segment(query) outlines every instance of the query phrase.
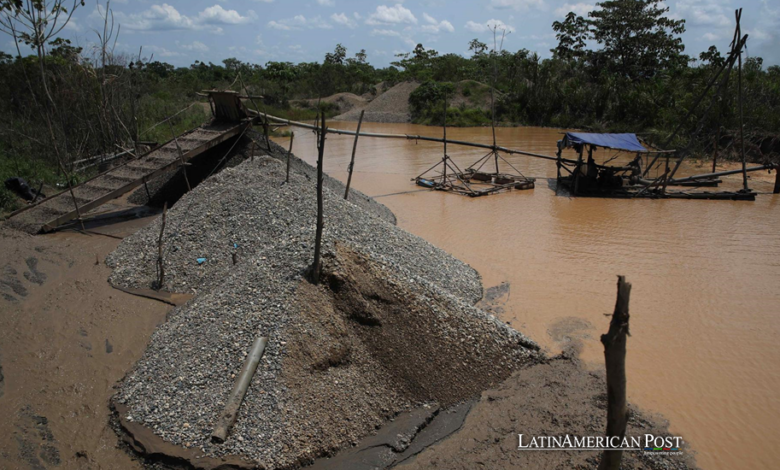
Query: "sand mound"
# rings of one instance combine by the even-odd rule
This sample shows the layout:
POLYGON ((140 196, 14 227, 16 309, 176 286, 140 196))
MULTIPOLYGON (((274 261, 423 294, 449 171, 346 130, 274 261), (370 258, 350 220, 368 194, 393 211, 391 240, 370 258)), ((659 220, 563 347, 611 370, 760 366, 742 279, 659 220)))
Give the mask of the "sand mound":
MULTIPOLYGON (((126 406, 123 418, 142 425, 169 443, 198 450, 208 456, 242 455, 267 469, 294 466, 353 444, 404 410, 435 402, 444 406, 476 395, 538 357, 535 344, 500 321, 471 306, 482 295, 480 276, 471 268, 442 251, 325 188, 326 215, 323 251, 323 282, 315 287, 303 278, 312 257, 315 213, 315 182, 304 172, 294 171, 289 184, 284 184, 284 165, 272 157, 257 157, 217 174, 184 196, 169 212, 165 236, 166 284, 177 290, 195 286, 198 294, 187 304, 174 310, 153 336, 146 353, 123 382, 115 400, 126 406), (223 445, 210 443, 210 434, 255 336, 266 335, 270 341, 229 438, 223 445), (230 262, 232 250, 238 253, 238 265, 230 262), (198 265, 196 257, 208 258, 198 265)), ((148 288, 155 276, 154 257, 159 221, 125 239, 110 258, 115 270, 110 282, 123 286, 148 288)))
POLYGON ((363 108, 357 108, 333 118, 334 120, 351 121, 358 121, 361 109, 365 110, 364 120, 368 122, 397 123, 407 123, 411 121, 411 117, 409 109, 409 96, 419 85, 419 83, 413 82, 403 82, 396 85, 379 95, 363 108))
MULTIPOLYGON (((343 92, 332 95, 328 97, 322 98, 322 102, 334 104, 338 107, 340 113, 345 113, 355 108, 359 109, 365 106, 369 101, 368 99, 348 92, 343 92)), ((291 104, 299 106, 312 107, 316 106, 319 100, 317 99, 295 100, 291 104)))

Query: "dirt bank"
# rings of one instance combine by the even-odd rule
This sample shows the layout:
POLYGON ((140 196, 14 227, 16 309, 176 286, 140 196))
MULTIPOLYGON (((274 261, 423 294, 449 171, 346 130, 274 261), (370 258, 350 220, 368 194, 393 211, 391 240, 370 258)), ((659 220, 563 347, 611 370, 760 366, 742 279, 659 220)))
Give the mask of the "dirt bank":
MULTIPOLYGON (((164 319, 170 307, 162 303, 126 294, 111 288, 106 281, 110 271, 102 261, 118 244, 120 240, 104 236, 63 233, 36 237, 0 228, 0 250, 3 254, 0 295, 0 411, 0 468, 40 469, 141 468, 134 458, 118 448, 116 435, 108 425, 109 414, 108 401, 114 386, 144 351, 150 334, 164 319)), ((139 221, 123 224, 135 230, 139 221)))
MULTIPOLYGON (((596 468, 600 459, 600 452, 561 452, 523 451, 518 449, 518 433, 527 437, 540 436, 602 436, 606 425, 606 392, 603 375, 585 371, 575 360, 560 357, 515 373, 499 386, 483 393, 480 400, 472 409, 460 430, 449 438, 425 450, 413 461, 397 468, 405 470, 449 470, 482 468, 494 470, 535 469, 585 469, 596 468)), ((683 456, 662 456, 633 451, 624 453, 620 469, 683 469, 696 468, 690 448, 684 448, 683 456)), ((627 436, 669 435, 665 423, 631 408, 627 436)))

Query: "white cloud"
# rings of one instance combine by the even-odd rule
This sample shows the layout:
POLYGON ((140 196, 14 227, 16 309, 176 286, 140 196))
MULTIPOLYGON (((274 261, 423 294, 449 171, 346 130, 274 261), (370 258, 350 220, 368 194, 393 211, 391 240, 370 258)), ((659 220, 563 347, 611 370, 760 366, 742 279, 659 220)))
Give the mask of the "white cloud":
POLYGON ((251 10, 248 11, 247 16, 242 16, 235 10, 225 10, 219 5, 214 5, 200 12, 197 18, 197 22, 201 24, 215 24, 232 25, 249 23, 256 18, 256 14, 251 10))
POLYGON ((370 34, 373 36, 377 36, 394 37, 399 39, 403 41, 407 46, 414 47, 418 44, 412 38, 394 30, 384 29, 373 29, 370 34))
POLYGON ((171 51, 163 47, 151 45, 144 46, 145 51, 150 51, 154 55, 161 57, 174 57, 181 56, 181 54, 177 52, 171 51))
POLYGON ((724 27, 734 25, 734 19, 726 13, 731 11, 730 7, 724 1, 700 0, 679 0, 676 5, 675 16, 685 18, 688 25, 697 26, 717 26, 724 27))
POLYGON ((335 13, 330 16, 332 21, 338 24, 345 26, 349 28, 355 28, 357 25, 356 21, 345 14, 341 13, 335 14, 335 13))
POLYGON ((423 13, 423 18, 428 24, 422 26, 421 31, 428 33, 436 34, 443 30, 451 33, 454 32, 454 27, 450 22, 446 20, 438 21, 434 18, 426 13, 423 13))
POLYGON ((269 28, 288 31, 290 30, 311 29, 315 28, 324 29, 331 29, 334 27, 325 21, 319 16, 308 18, 302 15, 296 15, 295 17, 276 21, 271 21, 266 24, 269 28))
MULTIPOLYGON (((194 41, 190 44, 181 44, 179 45, 181 49, 189 51, 202 52, 207 52, 211 49, 202 42, 194 41)), ((177 44, 179 44, 178 42, 177 40, 177 44)))
POLYGON ((377 7, 375 12, 369 15, 366 24, 372 25, 395 24, 417 24, 418 21, 411 11, 398 3, 391 7, 385 5, 381 5, 377 7))
POLYGON ((595 9, 595 4, 581 3, 572 4, 566 3, 555 10, 555 15, 559 17, 565 17, 569 12, 573 12, 577 15, 581 16, 586 17, 589 12, 595 9))
POLYGON ((483 33, 492 32, 494 28, 498 31, 505 31, 508 33, 514 32, 515 28, 511 26, 504 23, 503 21, 495 19, 491 19, 484 23, 477 23, 472 21, 468 21, 465 26, 467 30, 478 33, 483 33))
POLYGON ((316 0, 319 5, 324 6, 332 7, 335 6, 335 1, 333 0, 316 0))
POLYGON ((542 9, 544 6, 544 0, 490 0, 490 7, 497 9, 513 9, 519 11, 525 11, 533 8, 542 9))
MULTIPOLYGON (((193 17, 181 14, 174 6, 164 3, 153 5, 148 9, 139 13, 126 14, 122 12, 114 12, 114 16, 117 22, 121 24, 123 28, 140 31, 166 31, 204 29, 218 34, 223 30, 217 25, 227 25, 244 24, 253 21, 256 17, 255 13, 250 10, 246 15, 242 15, 235 10, 227 10, 218 5, 210 6, 193 17)), ((103 10, 99 5, 90 16, 91 19, 96 19, 102 22, 103 10)))

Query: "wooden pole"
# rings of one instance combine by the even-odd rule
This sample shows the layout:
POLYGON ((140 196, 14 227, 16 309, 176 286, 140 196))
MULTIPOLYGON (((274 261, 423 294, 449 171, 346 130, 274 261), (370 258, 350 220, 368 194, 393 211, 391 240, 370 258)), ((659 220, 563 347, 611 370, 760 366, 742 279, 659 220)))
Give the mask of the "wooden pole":
POLYGON ((319 135, 318 150, 317 175, 317 220, 315 242, 314 261, 312 267, 312 280, 315 285, 319 283, 320 271, 320 259, 323 224, 323 166, 326 126, 324 111, 321 115, 320 125, 321 127, 319 135))
POLYGON ((716 166, 718 154, 719 144, 721 136, 721 133, 722 127, 719 126, 717 133, 716 139, 714 145, 713 157, 712 168, 712 172, 715 173, 716 171, 716 166))
POLYGON ((776 179, 774 187, 773 194, 780 194, 780 164, 778 164, 775 168, 776 175, 776 179))
POLYGON ((157 263, 158 271, 157 290, 159 290, 163 287, 164 279, 163 245, 163 239, 164 231, 166 223, 167 209, 167 200, 164 204, 162 216, 160 234, 158 240, 158 254, 157 263))
POLYGON ((145 191, 147 195, 147 204, 151 202, 151 197, 150 192, 148 186, 146 177, 144 177, 143 180, 145 191))
POLYGON ((289 183, 290 166, 291 158, 291 152, 293 147, 294 133, 295 132, 291 132, 290 143, 288 152, 287 156, 286 169, 286 178, 285 183, 289 183))
POLYGON ((250 162, 253 162, 254 158, 255 145, 255 141, 256 140, 252 139, 252 142, 250 154, 250 162))
MULTIPOLYGON (((629 332, 629 303, 631 284, 625 281, 625 276, 618 276, 618 289, 615 309, 610 324, 608 332, 600 337, 604 347, 604 352, 606 365, 607 395, 608 402, 606 436, 609 438, 615 436, 619 437, 621 441, 625 435, 628 418, 628 414, 626 394, 626 375, 625 371, 626 343, 629 332)), ((619 470, 622 456, 622 450, 610 450, 603 452, 599 470, 619 470)))
POLYGON ((351 182, 354 166, 354 164, 359 135, 364 115, 364 110, 361 110, 358 123, 352 150, 351 160, 348 169, 348 177, 344 198, 346 201, 348 198, 351 182))
POLYGON ((446 184, 447 176, 447 138, 446 134, 447 128, 447 96, 445 90, 444 101, 444 110, 443 133, 443 148, 444 152, 443 159, 443 174, 442 185, 446 184))
MULTIPOLYGON (((743 104, 742 73, 742 47, 737 51, 738 57, 738 97, 739 107, 740 129, 740 138, 741 154, 743 174, 743 190, 749 191, 746 167, 746 158, 744 140, 743 104)), ((741 36, 741 27, 740 22, 741 20, 742 8, 739 8, 735 13, 737 25, 737 37, 741 36)))
POLYGON ((82 230, 86 230, 85 229, 79 206, 78 205, 73 188, 70 174, 66 170, 59 157, 57 159, 59 168, 65 177, 68 185, 68 189, 70 193, 77 215, 79 221, 81 226, 82 230))
POLYGON ((188 190, 188 192, 191 191, 191 186, 188 177, 185 162, 183 156, 183 152, 178 142, 177 136, 176 136, 170 120, 168 120, 169 127, 179 154, 180 163, 183 171, 183 173, 188 190))

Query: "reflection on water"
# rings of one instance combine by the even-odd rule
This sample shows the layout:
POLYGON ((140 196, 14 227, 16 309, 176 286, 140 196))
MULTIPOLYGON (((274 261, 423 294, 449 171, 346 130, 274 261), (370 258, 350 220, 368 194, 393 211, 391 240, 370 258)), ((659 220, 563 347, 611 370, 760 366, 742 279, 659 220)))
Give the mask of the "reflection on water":
MULTIPOLYGON (((616 292, 616 274, 624 274, 633 285, 631 304, 632 319, 627 362, 629 400, 650 411, 663 413, 671 422, 671 429, 693 443, 702 468, 774 468, 780 459, 780 450, 773 441, 778 435, 776 420, 780 411, 780 321, 778 317, 780 274, 780 196, 760 195, 756 202, 711 201, 574 199, 556 195, 544 178, 555 178, 555 162, 516 156, 505 157, 526 175, 541 178, 534 189, 473 199, 419 188, 409 180, 441 159, 441 144, 400 140, 362 138, 359 143, 352 186, 371 196, 404 193, 378 198, 397 215, 399 226, 422 237, 472 265, 483 275, 485 288, 508 282, 511 289, 502 318, 556 354, 563 346, 556 326, 574 317, 594 326, 578 336, 584 343, 582 357, 594 368, 604 364, 599 335, 606 331, 616 292)), ((499 128, 499 145, 552 155, 561 131, 541 128, 499 128)), ((327 140, 325 172, 345 181, 353 138, 331 135, 327 140)), ((365 123, 363 131, 440 136, 440 129, 409 125, 365 123)), ((313 133, 297 130, 294 153, 312 164, 317 161, 313 133)), ((491 143, 490 129, 447 129, 449 138, 491 143)), ((449 145, 449 154, 463 168, 484 155, 485 151, 449 145)), ((738 189, 742 176, 727 177, 726 187, 738 189)), ((756 181, 750 184, 759 191, 771 191, 771 183, 756 181)), ((614 156, 608 150, 595 154, 599 162, 614 156)), ((678 175, 707 171, 683 166, 678 175)), ((339 128, 354 129, 355 123, 335 123, 339 128)))

